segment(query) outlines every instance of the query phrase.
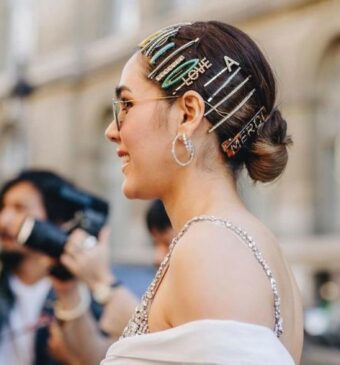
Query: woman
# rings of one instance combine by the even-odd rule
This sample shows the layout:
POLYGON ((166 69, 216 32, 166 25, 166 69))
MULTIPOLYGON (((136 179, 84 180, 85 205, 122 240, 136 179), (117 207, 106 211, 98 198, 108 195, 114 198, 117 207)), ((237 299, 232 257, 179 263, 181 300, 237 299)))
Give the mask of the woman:
POLYGON ((267 227, 249 212, 240 199, 236 186, 238 172, 245 167, 253 181, 270 182, 282 174, 287 162, 287 147, 292 141, 286 133, 286 124, 275 104, 276 91, 274 77, 266 60, 256 45, 246 34, 231 26, 217 21, 178 24, 162 29, 148 37, 124 67, 114 103, 114 120, 106 131, 107 138, 117 144, 117 154, 122 160, 123 192, 130 199, 161 198, 177 235, 170 246, 169 253, 119 341, 112 346, 102 364, 171 364, 299 364, 303 340, 302 309, 298 288, 274 236, 267 227))

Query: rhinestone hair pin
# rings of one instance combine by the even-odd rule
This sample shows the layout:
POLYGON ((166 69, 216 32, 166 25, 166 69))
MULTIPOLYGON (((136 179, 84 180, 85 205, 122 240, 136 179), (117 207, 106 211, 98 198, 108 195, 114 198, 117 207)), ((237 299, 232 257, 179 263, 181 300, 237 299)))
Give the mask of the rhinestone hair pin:
POLYGON ((179 79, 183 82, 173 91, 172 95, 174 95, 183 87, 192 85, 195 80, 199 78, 200 75, 205 73, 212 65, 210 61, 204 57, 200 60, 196 59, 197 61, 194 67, 190 68, 187 72, 186 70, 185 74, 179 79))
POLYGON ((181 27, 185 25, 189 25, 192 23, 177 23, 179 24, 174 24, 163 28, 151 34, 142 41, 139 44, 142 53, 146 52, 151 43, 153 42, 170 30, 173 30, 177 28, 179 29, 181 27))
MULTIPOLYGON (((223 98, 217 103, 210 108, 204 115, 205 116, 209 115, 212 111, 216 111, 217 107, 224 103, 233 95, 245 84, 247 83, 251 76, 249 76, 238 85, 233 89, 223 98)), ((222 90, 222 86, 225 87, 224 84, 216 91, 220 92, 218 91, 222 90)), ((211 96, 208 100, 209 103, 211 98, 211 96)), ((229 80, 228 78, 227 82, 229 80)))
POLYGON ((223 118, 216 124, 208 130, 208 134, 212 132, 229 119, 240 109, 242 108, 242 107, 250 98, 255 92, 255 89, 252 89, 242 101, 231 111, 223 118))
POLYGON ((183 26, 192 24, 190 23, 181 23, 166 27, 150 35, 143 41, 140 44, 141 51, 145 56, 150 58, 150 64, 157 66, 148 75, 149 79, 155 79, 159 82, 165 78, 161 85, 161 88, 168 89, 182 80, 181 87, 191 82, 207 69, 210 65, 203 58, 202 60, 196 59, 185 60, 184 56, 178 54, 199 41, 199 37, 184 44, 177 49, 175 49, 157 65, 156 65, 157 60, 177 45, 171 40, 183 26), (178 55, 180 55, 169 65, 168 63, 178 55), (189 80, 183 80, 190 73, 189 80), (164 65, 165 69, 161 70, 164 65))
POLYGON ((154 50, 164 45, 169 39, 171 37, 177 34, 177 33, 181 27, 186 25, 190 25, 192 23, 180 23, 178 24, 174 24, 157 31, 150 35, 139 44, 140 49, 141 47, 141 52, 147 56, 150 56, 154 50))
POLYGON ((184 54, 179 54, 191 46, 199 42, 199 38, 197 38, 181 45, 178 49, 174 49, 176 46, 175 42, 171 40, 183 26, 192 24, 190 23, 181 23, 166 27, 152 34, 139 44, 141 51, 146 57, 150 58, 150 65, 155 65, 155 68, 149 73, 148 78, 150 79, 154 79, 159 82, 162 81, 161 88, 164 89, 168 89, 179 83, 181 84, 171 93, 175 95, 177 91, 186 85, 189 86, 202 74, 213 65, 204 57, 201 59, 197 58, 193 58, 186 60, 184 54), (158 59, 167 53, 170 49, 174 50, 157 65, 156 64, 158 59))
POLYGON ((227 56, 224 56, 224 60, 226 65, 226 67, 225 67, 215 75, 207 82, 204 85, 204 87, 206 87, 211 83, 214 81, 221 75, 226 71, 229 70, 227 71, 231 72, 231 69, 234 64, 238 66, 239 66, 239 63, 227 56))
POLYGON ((168 41, 170 37, 176 35, 180 27, 176 27, 178 28, 168 30, 164 33, 163 33, 148 45, 144 51, 145 56, 149 57, 152 53, 155 50, 164 45, 168 41))
POLYGON ((239 84, 233 87, 231 91, 214 105, 210 104, 213 99, 218 96, 219 93, 229 85, 234 78, 241 70, 239 63, 230 57, 225 55, 224 58, 225 66, 216 74, 209 80, 204 84, 204 87, 208 87, 211 83, 215 81, 219 78, 226 72, 228 72, 226 79, 221 85, 216 88, 206 102, 209 107, 209 109, 205 112, 204 116, 208 116, 211 112, 216 111, 220 116, 222 113, 222 119, 208 130, 208 134, 212 132, 234 115, 250 98, 255 92, 255 89, 252 89, 241 102, 237 105, 229 112, 225 113, 218 110, 219 106, 225 103, 245 85, 249 81, 251 77, 250 75, 239 83, 239 84), (237 66, 236 70, 233 69, 233 66, 237 66))
POLYGON ((233 72, 221 86, 208 98, 208 102, 211 102, 216 95, 227 86, 238 73, 241 69, 240 67, 236 69, 237 70, 233 72))
POLYGON ((149 73, 148 77, 149 79, 153 79, 155 76, 155 75, 159 70, 159 69, 165 65, 178 54, 191 46, 199 41, 199 38, 195 38, 197 39, 188 42, 184 44, 180 47, 177 49, 176 49, 157 65, 153 71, 149 73))
MULTIPOLYGON (((148 79, 154 79, 161 84, 161 89, 168 89, 180 83, 171 94, 174 95, 184 86, 189 86, 210 68, 212 64, 206 57, 186 59, 181 52, 198 43, 200 39, 197 38, 181 45, 177 50, 176 45, 172 40, 176 35, 182 26, 189 25, 192 23, 181 23, 166 27, 150 35, 140 43, 141 52, 146 56, 150 58, 150 64, 155 66, 153 70, 148 74, 148 79), (168 55, 157 65, 157 61, 171 50, 173 51, 168 55)), ((213 111, 219 114, 222 118, 207 131, 211 133, 234 115, 239 110, 245 105, 255 92, 255 87, 229 112, 223 112, 217 108, 225 103, 243 87, 251 79, 250 75, 233 87, 228 94, 214 104, 210 104, 234 79, 240 72, 242 68, 239 63, 225 54, 224 59, 225 65, 204 84, 204 89, 223 76, 223 80, 211 93, 209 97, 205 102, 209 107, 203 116, 207 116, 213 111)), ((222 143, 222 149, 230 157, 234 156, 258 130, 261 125, 266 121, 264 114, 265 108, 262 106, 259 110, 234 138, 230 138, 222 143)))
POLYGON ((155 79, 159 82, 160 81, 166 76, 176 67, 185 60, 185 57, 182 55, 181 55, 174 60, 176 61, 174 61, 157 75, 155 79))
POLYGON ((227 155, 228 157, 232 157, 243 147, 244 147, 248 140, 257 133, 261 125, 266 122, 266 118, 264 114, 266 109, 262 106, 246 125, 242 128, 240 132, 236 134, 236 136, 225 141, 221 145, 223 150, 227 155))

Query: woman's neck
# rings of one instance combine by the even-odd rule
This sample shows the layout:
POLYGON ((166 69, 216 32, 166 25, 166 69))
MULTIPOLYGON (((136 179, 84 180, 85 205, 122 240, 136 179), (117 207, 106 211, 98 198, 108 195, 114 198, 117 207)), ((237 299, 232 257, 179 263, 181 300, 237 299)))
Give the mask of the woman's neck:
POLYGON ((162 199, 174 229, 178 232, 188 220, 195 216, 204 215, 213 215, 227 218, 231 216, 236 212, 245 211, 246 209, 237 192, 235 180, 226 173, 218 175, 211 172, 195 169, 188 170, 179 177, 180 183, 174 184, 175 188, 162 199))

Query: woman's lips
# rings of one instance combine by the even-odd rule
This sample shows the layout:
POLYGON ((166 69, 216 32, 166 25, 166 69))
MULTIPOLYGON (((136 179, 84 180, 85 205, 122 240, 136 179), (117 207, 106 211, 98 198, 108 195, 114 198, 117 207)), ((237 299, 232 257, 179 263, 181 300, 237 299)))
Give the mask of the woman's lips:
POLYGON ((124 171, 124 170, 129 163, 130 161, 130 157, 128 153, 127 152, 120 149, 117 149, 117 154, 120 159, 121 157, 122 163, 122 171, 124 171))

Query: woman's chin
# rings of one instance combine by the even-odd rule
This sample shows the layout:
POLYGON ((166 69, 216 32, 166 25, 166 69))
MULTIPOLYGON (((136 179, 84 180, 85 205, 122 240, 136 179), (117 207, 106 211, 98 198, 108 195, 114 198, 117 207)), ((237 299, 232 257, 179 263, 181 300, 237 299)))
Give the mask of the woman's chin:
POLYGON ((125 196, 129 199, 136 199, 140 198, 139 194, 138 193, 138 189, 130 183, 129 183, 126 178, 123 182, 122 187, 122 191, 125 196))
POLYGON ((150 189, 144 189, 140 186, 136 186, 126 179, 123 182, 122 187, 122 191, 125 196, 129 199, 140 199, 145 200, 145 199, 149 200, 154 198, 154 194, 150 193, 150 189))

